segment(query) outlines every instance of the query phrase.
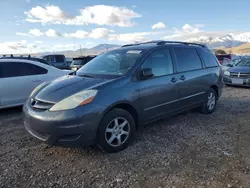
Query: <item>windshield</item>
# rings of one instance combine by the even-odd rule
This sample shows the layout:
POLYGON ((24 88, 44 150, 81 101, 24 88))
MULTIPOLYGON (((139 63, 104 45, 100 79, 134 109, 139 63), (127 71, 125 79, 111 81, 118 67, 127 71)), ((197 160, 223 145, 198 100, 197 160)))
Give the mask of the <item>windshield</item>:
POLYGON ((73 60, 72 65, 82 65, 84 61, 85 60, 79 59, 75 60, 73 60))
POLYGON ((250 66, 250 59, 243 59, 235 66, 250 66))
POLYGON ((110 51, 99 56, 98 56, 85 65, 80 69, 77 72, 78 75, 85 74, 106 75, 114 75, 118 76, 121 75, 125 75, 128 71, 142 55, 142 50, 135 50, 119 49, 121 50, 116 50, 110 51))

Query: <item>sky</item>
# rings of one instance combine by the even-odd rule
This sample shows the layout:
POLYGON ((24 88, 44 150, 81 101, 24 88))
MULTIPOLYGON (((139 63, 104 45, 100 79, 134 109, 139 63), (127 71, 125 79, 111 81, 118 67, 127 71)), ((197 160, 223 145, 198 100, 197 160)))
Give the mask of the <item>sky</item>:
POLYGON ((250 31, 249 16, 250 18, 250 1, 246 0, 174 0, 175 1, 167 0, 107 0, 0 0, 0 26, 1 30, 0 41, 0 54, 15 53, 32 53, 48 51, 76 50, 80 48, 90 48, 99 44, 105 43, 114 44, 124 44, 152 40, 185 40, 189 38, 201 36, 222 36, 231 33, 241 33, 250 31))

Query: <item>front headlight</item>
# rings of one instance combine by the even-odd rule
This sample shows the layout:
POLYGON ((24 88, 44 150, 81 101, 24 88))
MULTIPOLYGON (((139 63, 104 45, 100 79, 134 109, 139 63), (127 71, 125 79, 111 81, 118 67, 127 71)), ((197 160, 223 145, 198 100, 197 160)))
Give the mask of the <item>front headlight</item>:
POLYGON ((92 102, 95 97, 97 93, 97 90, 84 90, 86 91, 82 91, 64 99, 55 104, 50 110, 51 111, 59 111, 73 109, 79 106, 83 106, 84 105, 92 102))
POLYGON ((48 83, 46 82, 43 83, 39 85, 34 89, 30 95, 30 98, 32 96, 42 88, 48 83))
POLYGON ((230 72, 229 71, 225 71, 224 74, 224 75, 229 76, 230 76, 230 72))

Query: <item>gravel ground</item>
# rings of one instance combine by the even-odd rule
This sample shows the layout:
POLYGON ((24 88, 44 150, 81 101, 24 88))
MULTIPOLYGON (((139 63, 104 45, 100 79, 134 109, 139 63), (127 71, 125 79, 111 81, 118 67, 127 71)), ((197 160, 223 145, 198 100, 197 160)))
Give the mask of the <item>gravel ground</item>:
POLYGON ((73 149, 54 147, 48 146, 33 138, 24 130, 21 118, 21 109, 19 108, 4 110, 0 111, 0 187, 71 187, 136 187, 162 188, 167 187, 177 188, 182 187, 217 187, 221 188, 226 187, 250 187, 250 133, 250 89, 227 87, 219 101, 217 111, 211 115, 203 115, 195 111, 187 112, 183 114, 160 121, 146 127, 144 131, 138 134, 133 144, 127 149, 121 152, 113 154, 106 154, 97 149, 86 148, 84 149, 73 149))

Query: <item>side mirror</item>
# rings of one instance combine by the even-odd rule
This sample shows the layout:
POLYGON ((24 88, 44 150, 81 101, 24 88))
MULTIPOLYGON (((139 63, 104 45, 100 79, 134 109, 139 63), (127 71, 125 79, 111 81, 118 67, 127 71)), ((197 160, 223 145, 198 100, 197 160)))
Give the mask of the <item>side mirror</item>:
POLYGON ((141 70, 140 73, 140 77, 144 79, 147 79, 153 77, 154 75, 151 68, 145 68, 141 70))

